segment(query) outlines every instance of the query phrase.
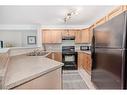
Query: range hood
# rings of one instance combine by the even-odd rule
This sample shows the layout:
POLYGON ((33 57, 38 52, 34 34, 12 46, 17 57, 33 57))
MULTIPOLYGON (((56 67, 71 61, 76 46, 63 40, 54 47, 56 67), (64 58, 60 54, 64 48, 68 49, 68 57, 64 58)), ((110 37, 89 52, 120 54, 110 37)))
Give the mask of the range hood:
POLYGON ((63 35, 62 40, 75 40, 75 36, 64 36, 63 35))

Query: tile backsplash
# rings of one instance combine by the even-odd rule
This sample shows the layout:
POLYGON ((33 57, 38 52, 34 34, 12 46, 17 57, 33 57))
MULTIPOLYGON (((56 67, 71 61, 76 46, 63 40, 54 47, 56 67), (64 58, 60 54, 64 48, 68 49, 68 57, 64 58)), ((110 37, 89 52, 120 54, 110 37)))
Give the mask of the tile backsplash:
POLYGON ((76 51, 80 49, 80 46, 90 46, 92 44, 77 44, 66 42, 67 43, 57 44, 45 44, 46 51, 62 51, 62 46, 75 46, 75 49, 76 51))

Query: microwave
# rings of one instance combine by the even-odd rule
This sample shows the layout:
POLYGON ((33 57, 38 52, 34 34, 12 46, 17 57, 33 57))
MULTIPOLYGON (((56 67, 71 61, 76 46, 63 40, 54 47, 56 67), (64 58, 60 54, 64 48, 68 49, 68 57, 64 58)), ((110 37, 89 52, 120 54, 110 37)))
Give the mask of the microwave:
POLYGON ((3 41, 0 41, 0 48, 3 48, 3 41))
POLYGON ((90 50, 90 46, 80 46, 80 50, 83 51, 85 51, 90 50))

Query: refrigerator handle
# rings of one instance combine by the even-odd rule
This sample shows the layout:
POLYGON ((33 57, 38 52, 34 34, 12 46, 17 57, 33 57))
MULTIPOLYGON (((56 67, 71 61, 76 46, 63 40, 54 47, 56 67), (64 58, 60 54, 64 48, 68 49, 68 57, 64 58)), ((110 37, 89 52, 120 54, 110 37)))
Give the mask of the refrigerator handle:
POLYGON ((93 34, 92 40, 91 50, 91 54, 92 64, 92 69, 91 67, 92 71, 94 67, 94 62, 95 50, 95 38, 93 34))

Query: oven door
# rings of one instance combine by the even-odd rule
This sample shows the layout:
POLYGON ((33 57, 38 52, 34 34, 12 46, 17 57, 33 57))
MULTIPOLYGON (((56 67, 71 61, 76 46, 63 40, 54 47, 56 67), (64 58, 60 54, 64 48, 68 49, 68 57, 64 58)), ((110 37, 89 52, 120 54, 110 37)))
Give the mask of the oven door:
POLYGON ((75 55, 73 54, 64 54, 63 59, 64 62, 75 62, 75 55))
POLYGON ((70 70, 77 69, 77 62, 76 59, 77 61, 76 57, 77 59, 76 54, 71 54, 67 53, 66 55, 65 52, 62 56, 62 61, 64 64, 63 69, 70 70))

